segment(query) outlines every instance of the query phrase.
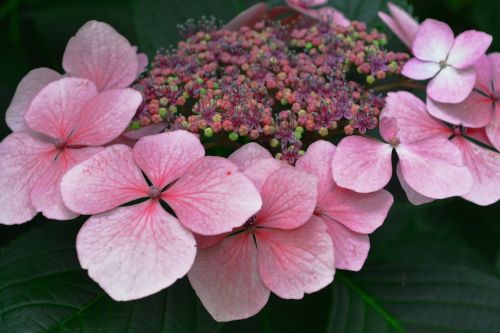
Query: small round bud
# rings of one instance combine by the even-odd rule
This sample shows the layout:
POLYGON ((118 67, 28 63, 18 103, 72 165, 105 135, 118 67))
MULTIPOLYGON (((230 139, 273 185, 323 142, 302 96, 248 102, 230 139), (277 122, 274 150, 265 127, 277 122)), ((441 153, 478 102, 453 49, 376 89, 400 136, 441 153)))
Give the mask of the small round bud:
POLYGON ((208 138, 212 137, 213 136, 213 132, 212 128, 208 127, 209 128, 205 128, 204 131, 204 136, 208 138))
POLYGON ((276 148, 278 147, 280 143, 278 139, 274 138, 270 141, 270 145, 272 148, 276 148))
POLYGON ((328 129, 325 127, 321 127, 318 132, 320 136, 324 137, 328 135, 328 129))
POLYGON ((160 118, 165 118, 167 115, 167 109, 162 107, 161 109, 160 107, 158 114, 162 117, 160 118))
POLYGON ((133 130, 137 130, 141 128, 141 124, 137 121, 133 121, 135 122, 131 123, 130 128, 133 130))
POLYGON ((376 80, 374 76, 370 75, 366 77, 366 81, 369 85, 373 84, 376 80))
POLYGON ((238 140, 239 136, 236 132, 231 132, 228 136, 228 137, 232 142, 233 140, 233 142, 238 140))

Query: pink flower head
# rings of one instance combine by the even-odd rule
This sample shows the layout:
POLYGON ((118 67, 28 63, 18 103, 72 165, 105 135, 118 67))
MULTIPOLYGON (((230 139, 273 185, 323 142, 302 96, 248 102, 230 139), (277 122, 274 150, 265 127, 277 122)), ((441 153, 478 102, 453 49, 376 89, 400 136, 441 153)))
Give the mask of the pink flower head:
POLYGON ((310 8, 326 4, 328 0, 286 0, 288 6, 292 8, 298 12, 304 15, 324 22, 331 23, 344 27, 348 27, 351 23, 350 20, 345 17, 343 13, 339 11, 332 7, 322 7, 318 9, 314 9, 310 8))
POLYGON ((167 287, 187 273, 196 255, 196 246, 192 231, 199 234, 212 235, 226 232, 241 225, 261 207, 261 199, 254 185, 228 160, 218 157, 204 157, 204 149, 196 136, 183 130, 144 137, 137 142, 133 149, 124 145, 114 145, 73 168, 64 177, 61 184, 63 199, 69 208, 82 214, 95 214, 84 225, 77 236, 77 250, 81 266, 88 270, 89 275, 115 300, 131 300, 147 296, 167 287), (177 216, 170 215, 161 205, 162 200, 170 206, 177 216), (122 207, 118 206, 142 198, 148 199, 140 203, 122 207), (152 185, 148 185, 142 173, 146 175, 152 185))
POLYGON ((427 197, 438 199, 454 196, 465 195, 471 190, 473 183, 472 177, 463 160, 460 150, 448 139, 448 132, 444 128, 434 126, 435 120, 429 117, 425 110, 425 104, 412 94, 406 92, 388 93, 385 109, 382 111, 379 129, 387 144, 370 138, 358 136, 350 136, 345 138, 340 142, 334 155, 332 165, 334 179, 339 186, 363 193, 374 192, 384 187, 389 181, 392 175, 392 164, 391 159, 393 148, 399 157, 398 168, 401 168, 400 181, 406 184, 418 193, 427 197))
POLYGON ((68 169, 99 151, 101 146, 118 137, 126 128, 142 100, 140 92, 130 89, 114 89, 98 94, 97 89, 90 80, 76 78, 65 78, 50 83, 35 96, 24 117, 25 123, 30 131, 22 131, 11 134, 0 143, 0 185, 3 189, 0 195, 0 204, 3 208, 0 213, 0 224, 14 224, 23 223, 34 217, 37 212, 42 212, 46 217, 56 219, 71 219, 78 215, 66 208, 62 201, 59 186, 61 178, 68 169))
MULTIPOLYGON (((461 127, 450 128, 443 123, 433 118, 427 114, 425 105, 420 99, 413 95, 405 92, 394 93, 390 94, 381 117, 393 117, 397 119, 400 127, 398 136, 406 141, 436 141, 453 136, 449 141, 457 147, 461 154, 464 165, 469 169, 473 182, 472 188, 468 192, 460 195, 465 199, 480 205, 488 205, 500 200, 500 154, 490 149, 483 148, 469 140, 470 137, 487 145, 491 145, 483 130, 468 129, 461 127)), ((397 171, 400 182, 410 201, 415 204, 425 203, 433 200, 433 196, 425 195, 420 191, 415 191, 415 187, 408 185, 402 174, 404 164, 400 163, 397 171)), ((422 178, 429 177, 422 174, 422 178)), ((461 180, 456 177, 457 183, 461 180)), ((451 170, 443 172, 453 172, 451 170)))
POLYGON ((418 22, 409 14, 400 7, 388 1, 388 6, 390 15, 379 11, 378 15, 380 18, 401 41, 410 49, 411 49, 414 40, 419 26, 418 22))
POLYGON ((402 71, 403 75, 416 80, 423 80, 432 78, 427 87, 427 95, 434 100, 443 103, 458 103, 463 101, 473 89, 476 79, 476 71, 473 66, 487 50, 492 41, 492 37, 485 33, 473 30, 465 31, 455 38, 452 30, 447 24, 431 19, 427 19, 419 27, 412 46, 412 51, 415 56, 406 63, 402 71))
MULTIPOLYGON (((94 83, 99 92, 111 89, 129 87, 147 65, 148 61, 146 54, 137 54, 137 48, 133 46, 121 35, 105 22, 90 21, 81 27, 75 36, 70 39, 66 48, 63 59, 63 67, 66 71, 67 75, 89 79, 94 83)), ((34 97, 48 84, 61 78, 60 74, 48 68, 38 68, 29 72, 21 81, 18 86, 12 101, 6 113, 6 122, 12 131, 29 130, 24 121, 24 115, 34 97)))
POLYGON ((327 226, 322 220, 308 221, 312 215, 316 205, 317 181, 315 176, 305 173, 271 158, 268 151, 256 144, 248 144, 229 157, 247 174, 255 175, 252 180, 261 193, 263 204, 261 209, 243 227, 221 237, 199 243, 200 249, 188 277, 193 287, 210 314, 218 321, 226 321, 246 318, 252 316, 262 309, 268 300, 271 291, 280 297, 290 299, 301 299, 305 293, 312 293, 326 286, 334 279, 334 263, 332 243, 327 233, 327 226))
POLYGON ((436 102, 429 98, 427 100, 427 107, 430 114, 449 123, 456 125, 461 125, 471 128, 481 128, 485 127, 486 133, 489 139, 496 148, 500 150, 500 53, 493 53, 488 56, 484 55, 476 62, 475 67, 477 74, 477 80, 474 88, 470 94, 462 103, 456 104, 449 104, 436 102))
POLYGON ((335 146, 329 142, 320 140, 310 145, 306 153, 296 163, 297 168, 314 175, 318 178, 318 200, 312 220, 313 223, 320 219, 328 226, 327 230, 333 242, 335 263, 336 268, 359 271, 366 260, 370 246, 368 235, 381 225, 386 217, 393 202, 393 196, 387 191, 382 189, 373 193, 365 194, 358 193, 338 187, 334 182, 332 176, 332 159, 335 153, 335 146))

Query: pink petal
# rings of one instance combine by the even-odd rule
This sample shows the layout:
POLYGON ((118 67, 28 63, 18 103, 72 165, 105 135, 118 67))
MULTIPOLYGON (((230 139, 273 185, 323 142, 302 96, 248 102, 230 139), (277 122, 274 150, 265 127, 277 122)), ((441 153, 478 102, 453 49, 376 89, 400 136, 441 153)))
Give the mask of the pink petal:
POLYGON ((413 40, 408 38, 405 33, 402 29, 398 24, 395 19, 387 14, 379 11, 378 14, 379 17, 389 28, 398 38, 400 40, 410 49, 411 49, 412 44, 413 40))
POLYGON ((251 234, 246 232, 227 238, 217 246, 199 250, 195 262, 188 275, 191 284, 204 306, 214 319, 221 322, 248 318, 258 313, 268 301, 270 290, 263 284, 258 271, 257 250, 251 234))
POLYGON ((93 83, 89 80, 76 78, 63 78, 49 84, 39 92, 33 100, 25 115, 25 119, 28 126, 33 130, 44 134, 48 136, 65 142, 77 126, 79 124, 81 111, 87 102, 97 95, 97 90, 93 83))
POLYGON ((481 56, 483 56, 491 44, 492 40, 492 36, 485 33, 473 30, 469 30, 460 34, 456 37, 452 48, 446 61, 450 65, 460 69, 464 69, 473 66, 478 61, 481 56))
POLYGON ((65 149, 58 154, 57 157, 50 167, 43 174, 34 186, 31 196, 31 200, 34 207, 46 217, 50 219, 67 220, 75 218, 78 214, 68 209, 62 199, 60 186, 63 175, 74 166, 89 158, 102 150, 102 148, 82 148, 80 149, 65 149))
POLYGON ((487 135, 485 128, 476 129, 474 128, 467 128, 465 134, 466 137, 472 138, 484 144, 489 146, 493 146, 492 142, 490 140, 487 135))
POLYGON ((214 246, 218 244, 231 234, 232 233, 225 233, 221 234, 212 236, 207 236, 196 234, 194 234, 198 249, 202 249, 214 246))
POLYGON ((457 104, 439 103, 427 97, 427 109, 431 115, 442 120, 455 125, 462 125, 466 127, 471 127, 476 128, 485 127, 490 121, 494 112, 494 107, 491 98, 485 96, 473 90, 467 98, 462 102, 457 104))
POLYGON ((416 34, 412 47, 413 54, 419 59, 425 61, 439 62, 446 59, 452 47, 454 39, 454 34, 450 27, 445 23, 432 19, 427 19, 422 22, 416 34))
POLYGON ((348 136, 341 140, 333 157, 332 164, 333 177, 335 181, 339 186, 362 193, 374 192, 384 187, 389 181, 392 175, 392 165, 391 161, 392 149, 390 145, 360 136, 348 136))
POLYGON ((24 119, 24 115, 28 109, 30 104, 39 91, 47 85, 52 82, 59 79, 61 75, 53 70, 46 68, 36 68, 28 73, 19 83, 13 98, 6 112, 6 123, 12 131, 19 131, 28 129, 24 119))
POLYGON ((485 95, 493 95, 492 86, 495 75, 495 68, 493 68, 493 64, 490 58, 494 55, 490 53, 490 56, 483 55, 479 59, 474 65, 476 71, 477 77, 476 81, 475 88, 482 91, 485 95))
POLYGON ((196 253, 196 245, 193 235, 187 230, 172 216, 166 212, 157 201, 149 200, 140 204, 115 209, 106 213, 93 216, 84 224, 77 236, 77 246, 78 256, 81 266, 88 271, 89 276, 94 280, 115 300, 124 301, 141 298, 155 293, 169 286, 187 273, 194 261, 196 253))
POLYGON ((437 136, 449 137, 453 132, 441 122, 433 118, 427 113, 425 103, 416 96, 408 92, 400 91, 395 93, 389 93, 386 99, 386 104, 380 116, 381 120, 388 117, 396 119, 399 130, 397 136, 402 143, 413 142, 419 141, 430 137, 437 136))
POLYGON ((100 92, 101 91, 116 88, 125 88, 131 85, 136 78, 139 66, 139 60, 134 47, 121 35, 109 25, 103 22, 89 21, 79 29, 75 36, 70 39, 65 50, 63 58, 63 68, 70 75, 89 79, 94 82, 100 92))
POLYGON ((391 14, 394 19, 397 23, 404 35, 407 42, 409 42, 405 44, 411 49, 413 41, 419 28, 418 22, 408 13, 404 10, 398 6, 388 1, 388 7, 391 14))
POLYGON ((469 95, 473 88, 476 80, 476 73, 473 67, 466 69, 456 69, 450 66, 447 66, 435 77, 430 81, 427 87, 427 93, 429 97, 436 101, 443 103, 459 103, 465 100, 465 98, 469 95))
POLYGON ((285 164, 283 162, 273 158, 267 158, 265 159, 261 159, 245 169, 244 169, 243 173, 255 186, 259 192, 262 192, 263 187, 269 176, 277 170, 283 167, 289 167, 285 164))
POLYGON ((328 194, 324 202, 324 205, 318 208, 323 215, 339 222, 351 230, 360 233, 368 234, 372 232, 382 225, 394 201, 392 195, 387 191, 383 189, 372 193, 358 193, 345 189, 336 186, 333 191, 328 194))
POLYGON ((154 124, 144 127, 141 128, 137 130, 131 130, 124 133, 123 136, 134 140, 138 140, 143 137, 146 136, 159 133, 165 130, 168 124, 164 123, 160 123, 158 124, 154 124))
POLYGON ((334 220, 328 219, 324 219, 324 221, 327 225, 327 231, 333 243, 335 267, 339 269, 342 269, 354 271, 359 271, 362 267, 368 255, 370 247, 369 237, 364 234, 357 233, 347 228, 334 220))
POLYGON ((179 130, 171 132, 158 134, 144 137, 138 141, 134 147, 133 156, 135 162, 143 171, 152 183, 160 189, 179 178, 191 165, 204 156, 205 152, 203 147, 199 140, 195 135, 188 132, 179 130))
POLYGON ((149 62, 148 60, 148 56, 144 53, 139 53, 138 55, 137 53, 138 69, 137 76, 138 76, 144 72, 147 68, 149 62))
POLYGON ((52 164, 57 152, 54 145, 43 141, 27 133, 18 132, 8 135, 0 144, 0 189, 0 208, 0 224, 10 225, 23 223, 30 220, 35 216, 37 212, 30 202, 30 192, 37 181, 46 171, 52 164))
POLYGON ((240 170, 244 170, 261 159, 273 158, 271 154, 268 150, 256 143, 251 143, 246 144, 231 154, 228 158, 230 161, 237 165, 240 170))
POLYGON ((233 163, 223 158, 210 156, 202 158, 188 168, 182 177, 165 192, 162 197, 173 209, 182 224, 194 232, 203 235, 214 235, 230 231, 234 228, 242 225, 260 209, 262 203, 259 193, 255 187, 237 168, 233 163))
POLYGON ((471 172, 474 184, 470 192, 462 197, 479 205, 485 206, 497 202, 500 198, 500 153, 483 148, 469 141, 462 137, 458 136, 452 140, 463 153, 464 162, 471 172))
POLYGON ((422 61, 416 58, 410 58, 405 64, 402 70, 402 75, 415 80, 425 80, 433 77, 439 72, 440 68, 439 63, 432 62, 422 61))
POLYGON ((485 128, 488 139, 489 139, 494 147, 498 150, 500 150, 500 101, 495 102, 495 111, 492 119, 490 123, 485 128))
POLYGON ((295 166, 300 170, 307 172, 317 177, 318 181, 318 206, 322 202, 325 196, 333 189, 334 183, 332 174, 331 163, 335 151, 335 147, 332 143, 323 140, 319 140, 310 145, 304 155, 300 157, 295 166))
POLYGON ((379 129, 380 133, 382 137, 386 142, 390 142, 392 140, 397 139, 398 132, 399 130, 396 118, 390 117, 382 117, 384 118, 380 118, 379 129))
POLYGON ((333 280, 335 271, 333 245, 327 231, 326 224, 320 219, 313 219, 297 229, 290 230, 268 229, 258 229, 255 234, 257 245, 259 269, 260 274, 264 283, 270 290, 281 298, 290 299, 301 299, 305 293, 313 293, 329 285, 333 280))
POLYGON ((262 208, 257 214, 257 225, 267 227, 286 229, 294 229, 306 223, 312 215, 317 202, 317 177, 295 169, 291 167, 287 167, 278 170, 271 174, 265 183, 261 192, 262 198, 262 208))
POLYGON ((488 55, 488 58, 490 62, 491 66, 494 70, 492 74, 493 74, 494 78, 493 79, 493 83, 496 90, 499 91, 500 89, 500 53, 496 52, 488 55))
POLYGON ((401 174, 408 186, 420 194, 427 197, 437 199, 463 195, 469 192, 473 184, 473 180, 468 169, 463 163, 461 152, 447 139, 440 137, 435 137, 414 143, 401 144, 395 148, 399 157, 401 168, 401 174))
POLYGON ((339 26, 344 27, 348 27, 351 23, 349 19, 344 16, 344 14, 337 10, 331 7, 323 7, 316 10, 316 14, 314 16, 320 20, 327 23, 332 23, 339 26))
POLYGON ((148 196, 148 186, 140 170, 135 163, 132 157, 132 150, 128 147, 124 145, 114 145, 95 155, 71 169, 63 178, 61 184, 61 191, 64 202, 69 209, 80 214, 89 215, 104 212, 136 199, 148 196))
POLYGON ((401 186, 405 192, 406 195, 410 203, 414 205, 420 205, 434 201, 434 199, 424 196, 413 190, 406 182, 403 176, 402 176, 400 163, 398 163, 396 170, 397 176, 401 186))
POLYGON ((229 22, 225 25, 225 29, 236 31, 245 26, 249 27, 253 27, 257 23, 268 18, 268 12, 269 8, 266 3, 260 2, 248 8, 235 17, 229 22))
POLYGON ((290 6, 299 6, 302 8, 318 6, 327 3, 327 0, 286 0, 286 3, 290 6))
POLYGON ((78 145, 99 146, 110 142, 124 132, 142 101, 142 97, 140 93, 132 89, 114 89, 103 92, 96 96, 86 104, 81 111, 79 120, 67 144, 78 145))

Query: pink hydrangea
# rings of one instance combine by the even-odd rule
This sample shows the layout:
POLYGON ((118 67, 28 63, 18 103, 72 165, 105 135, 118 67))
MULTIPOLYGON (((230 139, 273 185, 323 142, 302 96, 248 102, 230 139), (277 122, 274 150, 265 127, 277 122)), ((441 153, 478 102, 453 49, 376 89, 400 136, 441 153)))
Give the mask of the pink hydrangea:
POLYGON ((445 23, 431 19, 427 19, 420 25, 412 45, 412 51, 415 56, 406 63, 402 71, 403 75, 412 79, 419 80, 432 79, 427 86, 427 93, 430 98, 441 103, 458 103, 463 101, 473 89, 476 79, 476 71, 473 66, 487 50, 492 41, 492 37, 485 33, 472 30, 466 31, 455 37, 450 27, 445 23))
POLYGON ((388 93, 386 105, 381 114, 380 132, 386 143, 365 137, 357 136, 350 136, 345 138, 340 142, 334 155, 332 165, 334 179, 339 186, 363 193, 374 192, 384 187, 392 177, 392 151, 395 150, 399 158, 398 168, 402 169, 399 175, 400 181, 405 183, 414 190, 422 195, 432 198, 440 199, 453 196, 466 195, 471 189, 474 181, 468 169, 465 165, 460 150, 448 140, 445 129, 426 126, 427 116, 425 109, 425 104, 412 95, 406 92, 388 93), (411 122, 404 118, 408 114, 412 114, 411 122), (420 103, 424 105, 423 110, 419 107, 420 103))
POLYGON ((370 245, 368 236, 383 223, 393 202, 393 197, 389 192, 383 189, 372 193, 364 194, 354 192, 340 187, 335 184, 332 177, 332 159, 335 153, 335 146, 327 141, 320 140, 310 145, 306 153, 296 163, 297 168, 314 175, 318 178, 318 195, 317 204, 311 222, 315 223, 319 218, 328 226, 327 230, 333 242, 335 263, 336 268, 357 271, 361 269, 369 252, 370 245))
POLYGON ((479 61, 474 66, 477 73, 477 80, 474 89, 466 99, 462 103, 456 104, 451 104, 441 103, 434 101, 430 98, 427 99, 427 106, 429 113, 435 117, 455 125, 461 125, 471 128, 485 128, 487 136, 496 149, 500 149, 500 53, 493 53, 489 55, 481 57, 479 61))
POLYGON ((388 1, 388 6, 390 15, 380 11, 378 13, 379 18, 383 21, 400 40, 410 49, 411 49, 414 40, 419 26, 418 22, 408 13, 398 6, 388 1))
MULTIPOLYGON (((3 190, 0 194, 0 224, 14 224, 23 223, 33 218, 40 211, 48 218, 65 220, 78 216, 66 207, 62 201, 59 186, 61 178, 68 169, 99 151, 101 146, 118 137, 126 128, 142 100, 141 93, 131 89, 112 89, 99 94, 95 85, 89 80, 77 78, 62 78, 47 85, 35 96, 24 115, 24 121, 15 121, 15 125, 26 126, 27 130, 13 132, 0 143, 0 186, 3 190)), ((35 86, 27 85, 36 90, 35 86)))
MULTIPOLYGON (((133 46, 121 35, 106 23, 95 21, 89 21, 79 29, 75 36, 69 40, 63 58, 63 67, 66 72, 66 76, 72 76, 84 78, 91 80, 100 92, 111 89, 129 87, 137 77, 146 68, 148 61, 147 57, 144 53, 137 54, 137 48, 133 46)), ((31 102, 38 92, 48 84, 63 77, 54 70, 46 68, 38 68, 29 72, 21 81, 18 86, 12 101, 6 113, 6 121, 9 127, 13 131, 29 130, 24 121, 24 116, 31 102)))
MULTIPOLYGON (((468 139, 472 138, 483 143, 486 147, 491 145, 483 129, 468 129, 461 127, 451 128, 442 122, 435 119, 426 113, 426 104, 412 94, 404 92, 388 94, 387 104, 381 115, 382 119, 389 117, 397 119, 399 127, 398 137, 403 141, 419 141, 424 142, 431 141, 440 142, 454 136, 448 142, 454 145, 460 152, 464 165, 469 169, 473 181, 472 188, 465 193, 460 194, 463 198, 479 205, 488 205, 494 203, 500 199, 500 154, 494 151, 492 147, 485 148, 468 139)), ((415 204, 420 204, 431 201, 436 197, 430 193, 425 194, 421 191, 415 191, 416 187, 409 185, 402 174, 404 163, 397 170, 400 181, 410 201, 415 204)), ((429 169, 429 174, 421 174, 423 183, 429 178, 434 178, 434 174, 438 174, 438 169, 429 169)), ((467 179, 456 174, 453 177, 456 183, 468 183, 467 179)), ((440 173, 452 177, 452 169, 445 169, 440 173)), ((445 152, 448 148, 444 146, 439 150, 445 152)))
POLYGON ((197 294, 210 314, 218 321, 226 321, 246 318, 255 314, 263 308, 272 292, 282 298, 299 299, 306 293, 312 293, 328 285, 333 279, 335 269, 332 243, 327 231, 327 225, 320 219, 308 222, 316 206, 317 180, 315 176, 305 173, 271 158, 269 152, 256 144, 248 144, 229 157, 245 174, 249 175, 261 194, 263 203, 262 208, 240 228, 228 234, 209 239, 202 239, 199 243, 200 249, 188 277, 197 294))
POLYGON ((204 149, 196 136, 183 130, 144 137, 137 142, 133 149, 124 145, 114 145, 76 166, 64 176, 61 186, 64 201, 71 210, 83 214, 93 215, 84 225, 78 234, 77 241, 78 256, 82 267, 88 269, 88 273, 114 300, 131 300, 147 296, 167 287, 187 273, 196 255, 196 244, 192 232, 207 235, 221 234, 240 226, 258 211, 262 204, 260 196, 254 185, 229 161, 220 157, 204 157, 204 149), (169 213, 161 206, 164 202, 175 212, 175 216, 169 213), (147 199, 140 203, 118 207, 141 198, 147 199), (148 185, 144 173, 152 185, 148 185))

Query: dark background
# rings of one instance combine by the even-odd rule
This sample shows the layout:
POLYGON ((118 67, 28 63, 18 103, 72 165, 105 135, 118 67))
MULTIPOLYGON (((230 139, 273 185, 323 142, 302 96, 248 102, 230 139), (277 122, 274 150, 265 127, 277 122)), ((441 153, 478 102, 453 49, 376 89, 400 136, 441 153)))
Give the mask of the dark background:
MULTIPOLYGON (((500 204, 480 208, 461 199, 454 198, 418 207, 407 205, 398 185, 390 184, 397 201, 386 223, 372 237, 372 251, 366 266, 361 273, 338 272, 334 285, 299 302, 283 301, 273 297, 267 307, 256 317, 224 326, 223 332, 301 332, 305 330, 318 333, 327 327, 328 332, 500 332, 500 204)), ((141 49, 152 55, 154 48, 176 43, 176 24, 190 17, 198 18, 204 13, 227 19, 247 6, 252 1, 208 0, 74 0, 0 0, 0 110, 6 110, 21 78, 34 67, 50 67, 62 73, 61 60, 67 41, 87 20, 94 19, 106 21, 141 49)), ((482 30, 494 35, 494 43, 489 52, 500 50, 500 1, 488 0, 445 0, 439 1, 411 0, 415 16, 421 19, 431 17, 447 22, 457 33, 469 29, 482 30)), ((53 229, 60 234, 51 237, 68 237, 70 244, 81 222, 48 222, 39 217, 35 220, 22 226, 0 227, 0 265, 6 259, 1 256, 14 250, 10 246, 12 240, 37 228, 36 232, 53 229)), ((96 311, 95 317, 103 309, 118 314, 128 312, 128 307, 105 300, 96 311)), ((10 133, 5 122, 0 121, 0 139, 10 133)), ((12 332, 2 327, 3 305, 0 299, 0 332, 12 332)), ((28 292, 11 301, 23 302, 33 295, 28 292)), ((39 238, 39 249, 53 240, 39 238)), ((166 292, 145 301, 154 304, 166 292)), ((83 321, 87 325, 98 322, 99 318, 83 321)), ((71 249, 71 265, 78 267, 71 249)), ((130 306, 138 308, 147 303, 136 302, 130 306)), ((381 23, 375 19, 373 25, 382 28, 381 23)), ((53 283, 49 280, 44 287, 50 289, 53 283)), ((86 279, 82 270, 79 274, 78 279, 86 279)), ((85 284, 94 287, 92 282, 85 280, 85 284)), ((384 1, 364 0, 379 4, 384 1)), ((179 310, 178 317, 187 316, 179 310)), ((348 0, 357 4, 363 0, 348 0)), ((0 280, 0 298, 3 294, 0 280)), ((337 4, 343 0, 330 0, 337 4)), ((152 330, 138 329, 144 333, 152 330)), ((362 15, 374 15, 365 11, 362 15)))

